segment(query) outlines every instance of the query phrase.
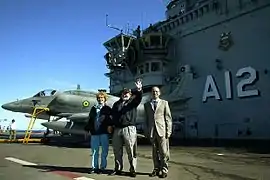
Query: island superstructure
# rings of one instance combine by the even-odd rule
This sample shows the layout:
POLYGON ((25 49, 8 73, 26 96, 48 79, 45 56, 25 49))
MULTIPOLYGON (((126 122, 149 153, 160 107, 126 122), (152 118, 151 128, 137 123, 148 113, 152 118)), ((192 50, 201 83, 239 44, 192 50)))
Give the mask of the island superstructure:
POLYGON ((109 50, 105 57, 109 71, 105 74, 110 80, 110 94, 119 96, 123 87, 134 88, 134 80, 140 77, 143 81, 144 101, 149 98, 149 94, 153 86, 161 87, 163 98, 169 101, 175 123, 174 128, 174 137, 193 139, 269 139, 270 117, 269 105, 270 99, 270 85, 269 80, 270 60, 270 25, 269 21, 270 15, 270 1, 266 0, 171 0, 166 7, 166 20, 151 24, 148 28, 141 30, 139 26, 132 34, 120 33, 103 44, 109 50))

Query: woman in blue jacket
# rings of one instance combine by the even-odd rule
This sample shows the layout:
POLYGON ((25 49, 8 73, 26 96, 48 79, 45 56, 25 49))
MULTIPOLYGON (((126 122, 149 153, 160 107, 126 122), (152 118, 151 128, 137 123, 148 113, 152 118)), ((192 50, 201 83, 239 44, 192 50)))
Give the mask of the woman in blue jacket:
POLYGON ((108 128, 111 124, 111 109, 112 108, 107 105, 106 104, 107 98, 107 94, 104 92, 99 92, 96 96, 97 100, 97 104, 92 107, 90 111, 88 124, 86 125, 85 129, 86 131, 91 133, 91 143, 92 155, 92 167, 90 171, 90 173, 103 173, 107 166, 107 159, 109 147, 109 137, 108 128), (102 148, 101 159, 101 163, 99 168, 99 148, 100 144, 102 148))

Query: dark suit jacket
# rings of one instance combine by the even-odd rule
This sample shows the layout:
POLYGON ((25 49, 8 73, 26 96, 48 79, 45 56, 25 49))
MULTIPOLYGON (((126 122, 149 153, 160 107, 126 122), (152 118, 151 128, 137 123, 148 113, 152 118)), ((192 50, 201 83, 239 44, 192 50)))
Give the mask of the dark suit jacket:
POLYGON ((141 102, 142 98, 142 91, 137 91, 137 90, 132 93, 133 95, 124 106, 122 106, 122 102, 124 102, 120 99, 119 101, 115 102, 112 109, 113 125, 116 127, 121 128, 129 126, 134 126, 136 125, 137 113, 137 108, 141 102))

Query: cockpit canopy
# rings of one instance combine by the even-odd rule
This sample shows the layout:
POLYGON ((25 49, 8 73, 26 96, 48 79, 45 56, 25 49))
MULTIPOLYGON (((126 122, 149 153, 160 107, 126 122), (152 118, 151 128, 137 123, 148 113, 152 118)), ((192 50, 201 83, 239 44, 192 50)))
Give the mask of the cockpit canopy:
POLYGON ((64 93, 69 94, 83 96, 92 97, 96 97, 96 93, 98 92, 89 91, 77 90, 67 90, 69 91, 64 91, 64 93))
POLYGON ((39 92, 35 95, 32 97, 40 97, 53 96, 56 92, 56 90, 50 89, 46 90, 44 90, 39 92))

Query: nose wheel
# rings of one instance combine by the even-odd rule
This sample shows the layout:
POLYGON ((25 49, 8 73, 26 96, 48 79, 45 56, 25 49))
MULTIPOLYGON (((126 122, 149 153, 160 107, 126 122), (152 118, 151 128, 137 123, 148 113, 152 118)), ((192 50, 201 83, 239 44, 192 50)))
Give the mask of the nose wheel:
MULTIPOLYGON (((50 133, 49 128, 47 128, 45 133, 44 134, 44 138, 48 138, 47 137, 50 133)), ((49 121, 48 120, 48 122, 49 122, 49 121)))

